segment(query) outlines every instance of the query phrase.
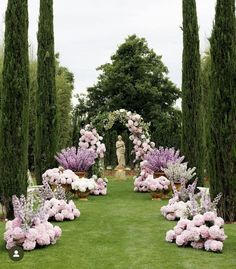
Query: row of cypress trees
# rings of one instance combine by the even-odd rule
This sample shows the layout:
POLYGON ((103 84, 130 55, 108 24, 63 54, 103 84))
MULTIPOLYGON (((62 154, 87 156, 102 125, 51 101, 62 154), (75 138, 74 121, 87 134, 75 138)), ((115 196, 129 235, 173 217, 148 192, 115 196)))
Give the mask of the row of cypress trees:
POLYGON ((214 26, 210 42, 211 47, 207 65, 209 69, 209 80, 203 82, 200 76, 201 64, 200 59, 198 29, 196 5, 195 0, 183 0, 183 40, 184 44, 183 57, 182 82, 182 108, 183 112, 182 131, 182 151, 191 165, 198 167, 198 175, 200 179, 200 184, 203 184, 203 168, 208 169, 207 173, 210 179, 210 188, 212 197, 215 197, 220 191, 223 195, 219 205, 219 212, 224 219, 228 221, 236 221, 236 114, 236 35, 235 4, 235 0, 217 0, 214 26), (201 88, 203 84, 205 88, 201 88))
MULTIPOLYGON (((28 149, 29 104, 29 68, 28 45, 28 0, 8 0, 7 9, 5 19, 5 40, 3 70, 2 82, 1 101, 0 128, 0 178, 1 182, 0 186, 1 202, 5 205, 7 213, 7 218, 13 218, 13 210, 11 200, 12 194, 25 194, 27 189, 28 149)), ((38 37, 38 76, 37 107, 36 156, 37 178, 41 181, 41 174, 44 169, 51 166, 56 148, 56 140, 55 133, 57 129, 56 113, 55 72, 54 44, 53 29, 53 0, 40 0, 40 15, 38 37)))

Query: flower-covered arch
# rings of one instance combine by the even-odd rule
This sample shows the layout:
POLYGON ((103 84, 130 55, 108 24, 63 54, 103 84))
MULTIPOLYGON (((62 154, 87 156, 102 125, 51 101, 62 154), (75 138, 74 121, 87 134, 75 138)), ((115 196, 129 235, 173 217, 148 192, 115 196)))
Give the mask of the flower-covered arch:
POLYGON ((107 130, 111 129, 116 121, 119 121, 127 127, 131 134, 129 138, 133 143, 133 147, 135 155, 135 161, 140 161, 144 160, 146 155, 155 148, 155 143, 151 141, 149 132, 149 128, 150 124, 144 122, 142 116, 136 113, 131 112, 124 109, 120 109, 109 113, 108 115, 108 119, 105 125, 105 130, 107 130))

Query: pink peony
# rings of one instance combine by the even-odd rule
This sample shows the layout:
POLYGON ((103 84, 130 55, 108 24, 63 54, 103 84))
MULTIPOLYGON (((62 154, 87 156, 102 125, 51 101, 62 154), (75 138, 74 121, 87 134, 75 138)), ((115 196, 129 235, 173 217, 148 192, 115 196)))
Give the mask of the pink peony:
POLYGON ((186 244, 188 242, 186 242, 184 237, 182 235, 178 235, 176 238, 176 243, 178 246, 182 246, 186 244))
POLYGON ((55 226, 54 229, 55 233, 55 237, 58 238, 60 237, 62 232, 60 227, 59 226, 55 226))
POLYGON ((217 217, 214 221, 214 225, 216 225, 220 227, 223 227, 224 223, 224 222, 223 218, 219 217, 217 217))
POLYGON ((33 241, 35 241, 37 239, 38 235, 38 231, 34 228, 30 228, 26 234, 26 240, 33 241))
POLYGON ((174 231, 173 230, 169 230, 166 234, 166 241, 169 242, 174 242, 172 241, 176 239, 176 235, 174 231))
POLYGON ((6 247, 8 250, 15 246, 16 244, 13 240, 13 238, 10 238, 7 242, 6 247))
POLYGON ((198 227, 203 225, 204 223, 205 225, 205 220, 203 216, 204 215, 198 214, 193 217, 193 222, 195 226, 199 226, 198 227))
POLYGON ((218 239, 220 236, 221 235, 219 226, 215 225, 209 228, 209 235, 211 239, 218 239))
POLYGON ((178 235, 182 234, 183 230, 184 229, 182 229, 177 225, 174 227, 174 231, 176 235, 178 235))
POLYGON ((56 221, 63 221, 64 219, 64 215, 62 213, 58 213, 54 216, 56 221))
POLYGON ((216 216, 217 215, 213 212, 206 212, 206 214, 205 212, 203 216, 205 221, 209 221, 213 222, 215 220, 216 216))
POLYGON ((76 218, 80 217, 80 211, 78 209, 74 209, 73 212, 75 217, 78 217, 76 218))
POLYGON ((12 235, 13 239, 18 240, 24 239, 25 238, 25 234, 23 230, 19 227, 16 227, 13 231, 12 235))
POLYGON ((23 249, 28 251, 33 250, 36 246, 36 241, 32 241, 28 239, 26 239, 23 244, 23 249))
POLYGON ((207 239, 209 236, 209 227, 205 226, 207 225, 203 225, 199 227, 200 234, 202 238, 207 239))
POLYGON ((204 247, 204 242, 203 241, 200 241, 196 242, 191 242, 191 246, 196 249, 203 249, 204 247))

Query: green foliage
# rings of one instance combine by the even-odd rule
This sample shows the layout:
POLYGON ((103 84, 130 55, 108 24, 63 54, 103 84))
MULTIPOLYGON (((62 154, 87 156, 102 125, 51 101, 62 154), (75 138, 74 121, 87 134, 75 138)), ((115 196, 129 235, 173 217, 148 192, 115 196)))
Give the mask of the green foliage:
POLYGON ((17 1, 13 0, 9 0, 5 18, 5 45, 3 69, 3 85, 1 93, 1 107, 0 130, 0 167, 1 189, 1 197, 6 207, 7 213, 7 218, 13 218, 13 210, 11 200, 13 194, 20 195, 26 193, 27 183, 28 154, 28 138, 29 94, 29 86, 28 33, 28 4, 27 0, 17 1))
POLYGON ((56 92, 55 77, 55 67, 54 44, 53 15, 53 0, 40 0, 40 7, 39 24, 38 35, 38 61, 37 76, 38 86, 36 94, 36 132, 35 155, 35 169, 37 182, 41 184, 41 176, 45 170, 54 166, 55 163, 54 156, 56 152, 58 143, 58 129, 56 92))
POLYGON ((161 60, 161 56, 156 55, 154 51, 148 47, 147 41, 143 38, 132 35, 127 38, 124 43, 119 46, 116 52, 111 58, 111 62, 103 65, 98 68, 100 72, 97 83, 92 87, 88 88, 88 95, 86 98, 79 96, 79 104, 76 109, 82 111, 88 123, 98 115, 121 109, 121 108, 139 113, 143 117, 145 122, 153 122, 150 128, 150 132, 159 136, 151 138, 157 140, 159 145, 163 141, 159 141, 159 137, 165 137, 165 143, 172 146, 179 146, 180 142, 180 136, 176 136, 174 140, 170 134, 164 131, 177 128, 176 133, 179 133, 180 127, 179 116, 180 112, 173 113, 174 109, 173 105, 180 95, 180 91, 176 87, 168 78, 168 70, 161 60), (168 128, 159 129, 159 122, 160 122, 168 128))
POLYGON ((236 42, 235 4, 235 0, 217 0, 215 22, 211 40, 211 89, 209 93, 210 111, 210 118, 208 131, 209 133, 209 166, 211 194, 214 196, 220 192, 224 193, 219 206, 220 213, 226 221, 236 221, 236 132, 236 125, 235 121, 236 117, 236 66, 236 50, 235 46, 236 42))
POLYGON ((74 77, 72 73, 66 68, 59 65, 59 61, 57 61, 56 70, 56 81, 57 103, 57 108, 58 130, 58 149, 60 150, 70 145, 71 145, 71 119, 72 103, 71 105, 72 92, 74 88, 74 77))
POLYGON ((206 170, 206 174, 208 177, 209 165, 209 161, 208 150, 209 146, 208 144, 209 138, 206 136, 210 133, 206 131, 210 123, 209 112, 210 103, 209 100, 209 94, 211 85, 210 81, 211 69, 211 60, 210 53, 206 52, 201 62, 201 83, 202 95, 202 99, 201 103, 202 105, 201 109, 202 109, 203 130, 203 147, 204 165, 203 165, 206 170))
POLYGON ((29 113, 30 117, 29 118, 29 137, 28 156, 28 163, 30 171, 34 171, 34 166, 35 142, 35 138, 36 118, 36 101, 37 81, 37 61, 36 61, 32 59, 30 60, 29 73, 29 90, 30 88, 29 95, 30 93, 29 113))
POLYGON ((183 0, 183 47, 184 45, 182 64, 183 64, 182 71, 182 147, 182 152, 188 162, 190 167, 197 167, 196 173, 199 178, 198 184, 203 185, 203 161, 204 157, 203 152, 203 133, 202 135, 203 126, 201 110, 201 94, 200 71, 200 61, 199 42, 198 27, 196 5, 195 0, 183 0))

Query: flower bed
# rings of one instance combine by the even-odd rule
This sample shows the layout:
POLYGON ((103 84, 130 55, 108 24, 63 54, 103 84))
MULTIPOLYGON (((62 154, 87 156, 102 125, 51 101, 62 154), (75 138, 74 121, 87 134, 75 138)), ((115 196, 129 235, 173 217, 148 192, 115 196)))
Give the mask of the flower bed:
POLYGON ((51 244, 55 244, 61 235, 61 230, 59 226, 54 226, 48 222, 48 215, 44 207, 42 200, 35 200, 33 195, 28 195, 27 201, 23 195, 19 198, 13 195, 13 201, 14 213, 15 217, 14 220, 6 222, 6 230, 4 234, 4 239, 6 242, 6 248, 10 249, 14 246, 21 246, 25 250, 32 250, 37 247, 50 245, 51 244))
POLYGON ((223 242, 227 237, 224 232, 223 226, 224 224, 224 220, 216 215, 216 213, 212 212, 207 212, 203 214, 194 215, 193 220, 184 219, 180 219, 176 225, 173 230, 169 230, 166 234, 166 242, 175 242, 177 246, 190 246, 197 249, 204 249, 208 251, 217 252, 221 252, 223 249, 223 242))

